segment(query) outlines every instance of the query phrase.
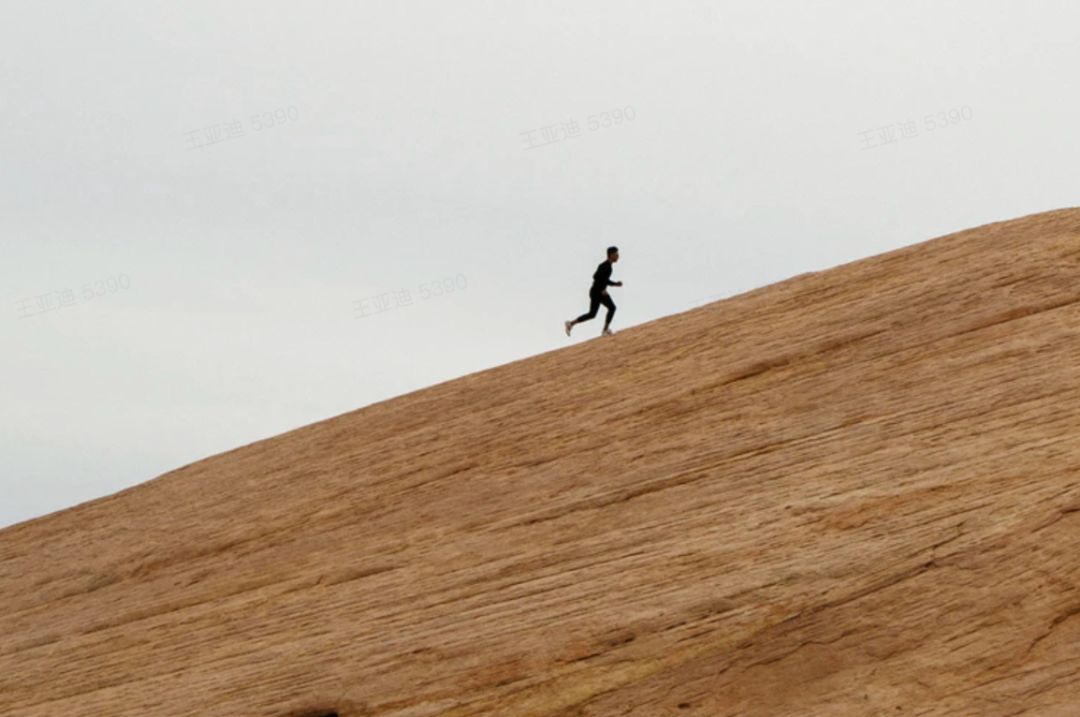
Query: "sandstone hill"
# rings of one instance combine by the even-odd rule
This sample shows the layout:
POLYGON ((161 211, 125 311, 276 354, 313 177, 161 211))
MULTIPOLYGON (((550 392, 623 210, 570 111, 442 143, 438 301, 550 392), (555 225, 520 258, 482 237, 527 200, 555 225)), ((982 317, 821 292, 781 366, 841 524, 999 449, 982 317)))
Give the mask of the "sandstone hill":
POLYGON ((894 715, 1080 715, 1080 208, 980 227, 818 273, 808 274, 659 321, 429 388, 199 461, 121 493, 0 531, 0 715, 24 717, 468 717, 658 717, 894 715))

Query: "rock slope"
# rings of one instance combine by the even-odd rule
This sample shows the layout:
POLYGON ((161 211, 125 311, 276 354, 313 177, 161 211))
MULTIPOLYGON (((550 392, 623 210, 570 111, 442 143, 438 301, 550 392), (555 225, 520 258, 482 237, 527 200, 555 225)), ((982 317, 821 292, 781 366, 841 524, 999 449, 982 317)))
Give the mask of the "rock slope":
POLYGON ((1068 209, 980 227, 770 286, 649 324, 442 384, 202 460, 121 493, 0 531, 0 714, 24 717, 315 717, 333 712, 342 717, 636 717, 744 715, 1076 715, 1080 704, 1080 209, 1068 209))

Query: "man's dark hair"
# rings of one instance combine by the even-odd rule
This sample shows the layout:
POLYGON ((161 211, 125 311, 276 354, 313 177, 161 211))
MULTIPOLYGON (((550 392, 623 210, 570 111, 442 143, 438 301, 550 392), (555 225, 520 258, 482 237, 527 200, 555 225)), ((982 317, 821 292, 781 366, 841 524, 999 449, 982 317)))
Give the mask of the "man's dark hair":
POLYGON ((607 255, 609 256, 614 253, 618 252, 618 247, 614 246, 611 246, 607 248, 607 255))

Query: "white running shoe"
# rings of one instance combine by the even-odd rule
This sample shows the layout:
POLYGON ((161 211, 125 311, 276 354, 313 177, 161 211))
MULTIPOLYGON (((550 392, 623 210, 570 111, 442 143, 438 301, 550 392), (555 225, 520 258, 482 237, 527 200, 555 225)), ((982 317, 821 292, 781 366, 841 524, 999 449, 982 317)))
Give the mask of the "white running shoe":
POLYGON ((602 336, 611 336, 615 333, 608 328, 604 328, 602 332, 602 336))
POLYGON ((573 322, 568 320, 564 322, 565 332, 567 336, 571 336, 571 330, 573 326, 573 322))

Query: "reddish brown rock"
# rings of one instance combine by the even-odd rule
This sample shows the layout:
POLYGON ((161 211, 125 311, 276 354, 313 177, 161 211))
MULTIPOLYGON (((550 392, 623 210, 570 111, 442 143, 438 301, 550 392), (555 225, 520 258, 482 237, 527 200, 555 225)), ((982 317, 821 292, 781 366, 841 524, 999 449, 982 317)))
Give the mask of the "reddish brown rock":
POLYGON ((692 311, 410 394, 192 464, 119 494, 0 531, 0 714, 22 717, 301 717, 336 711, 341 717, 843 715, 1080 715, 1080 210, 1069 209, 981 227, 822 272, 805 275, 692 311))

